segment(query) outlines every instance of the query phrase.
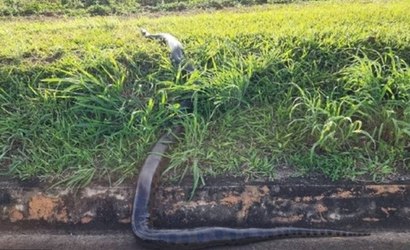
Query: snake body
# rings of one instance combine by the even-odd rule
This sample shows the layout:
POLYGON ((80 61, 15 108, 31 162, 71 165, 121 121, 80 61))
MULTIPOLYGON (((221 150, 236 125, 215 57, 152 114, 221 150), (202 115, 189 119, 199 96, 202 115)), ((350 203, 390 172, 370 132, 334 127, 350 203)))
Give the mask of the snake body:
MULTIPOLYGON (((150 39, 155 39, 160 40, 165 42, 170 49, 170 57, 172 64, 176 67, 180 66, 182 64, 184 57, 183 47, 180 41, 174 36, 168 33, 163 33, 151 34, 146 30, 142 28, 140 30, 143 36, 150 39)), ((183 70, 189 73, 189 72, 193 72, 194 68, 191 64, 187 64, 183 66, 183 70)))
MULTIPOLYGON (((216 227, 204 227, 188 229, 155 229, 149 226, 149 205, 153 187, 156 183, 154 178, 159 176, 162 160, 161 155, 165 154, 168 148, 168 143, 172 143, 175 137, 171 135, 181 133, 181 129, 177 128, 173 131, 162 136, 152 149, 152 153, 146 159, 141 169, 138 180, 133 207, 132 222, 132 228, 135 235, 146 243, 150 243, 151 247, 161 248, 174 246, 178 248, 184 247, 189 248, 200 248, 218 245, 231 244, 240 244, 250 242, 272 239, 296 237, 310 237, 365 236, 369 233, 354 232, 326 229, 317 229, 288 227, 266 228, 238 228, 216 227)), ((162 32, 161 38, 165 40, 171 49, 171 59, 175 54, 177 59, 181 59, 182 47, 181 43, 173 36, 162 32)))

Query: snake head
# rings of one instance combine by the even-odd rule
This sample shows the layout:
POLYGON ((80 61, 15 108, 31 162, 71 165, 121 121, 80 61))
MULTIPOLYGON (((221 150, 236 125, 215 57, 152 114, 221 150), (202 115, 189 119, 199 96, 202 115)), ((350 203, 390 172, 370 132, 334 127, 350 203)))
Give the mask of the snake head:
POLYGON ((143 28, 140 28, 141 34, 144 36, 148 36, 149 34, 147 30, 143 28))

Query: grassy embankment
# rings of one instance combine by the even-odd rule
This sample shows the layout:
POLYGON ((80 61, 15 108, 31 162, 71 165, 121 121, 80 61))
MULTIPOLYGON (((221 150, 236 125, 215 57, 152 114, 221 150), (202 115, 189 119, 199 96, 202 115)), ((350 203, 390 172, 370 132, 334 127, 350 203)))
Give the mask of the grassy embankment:
POLYGON ((286 3, 308 1, 310 0, 2 0, 0 3, 0 16, 30 16, 34 15, 57 16, 65 15, 74 16, 80 16, 89 15, 94 16, 98 15, 102 16, 109 15, 130 15, 143 12, 181 11, 196 9, 221 9, 231 7, 247 5, 246 6, 270 3, 286 3))
POLYGON ((24 179, 34 177, 72 186, 84 185, 97 178, 120 181, 137 173, 139 164, 161 131, 176 123, 183 124, 187 133, 172 153, 171 174, 193 174, 197 186, 204 175, 226 174, 274 177, 277 167, 286 166, 298 173, 321 172, 333 179, 356 179, 366 175, 378 180, 398 171, 408 171, 410 163, 410 18, 410 2, 405 0, 392 2, 378 1, 363 3, 333 3, 325 2, 257 7, 220 12, 156 18, 132 18, 106 17, 32 20, 16 19, 0 21, 0 158, 1 172, 24 179), (168 53, 164 46, 139 36, 138 25, 153 31, 173 32, 185 45, 187 54, 198 70, 186 81, 179 78, 168 59, 168 53), (177 103, 185 99, 192 99, 196 108, 192 114, 184 114, 177 103))

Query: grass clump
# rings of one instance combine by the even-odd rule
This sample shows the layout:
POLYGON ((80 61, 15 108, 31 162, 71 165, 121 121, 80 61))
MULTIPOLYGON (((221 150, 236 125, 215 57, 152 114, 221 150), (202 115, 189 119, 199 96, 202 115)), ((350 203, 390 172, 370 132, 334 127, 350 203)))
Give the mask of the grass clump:
MULTIPOLYGON (((4 119, 0 122, 3 152, 2 159, 8 166, 8 172, 23 179, 32 177, 49 178, 57 177, 58 183, 65 183, 71 186, 82 186, 87 184, 94 178, 111 179, 112 175, 118 182, 134 173, 134 166, 141 161, 144 154, 157 137, 159 126, 167 122, 173 111, 168 109, 164 99, 159 103, 151 96, 149 90, 128 81, 128 71, 114 60, 100 66, 86 70, 80 69, 70 72, 64 72, 65 77, 44 78, 38 82, 30 83, 28 93, 24 93, 22 97, 7 95, 2 95, 5 103, 2 108, 4 119), (12 103, 17 103, 17 109, 12 103)), ((25 82, 18 81, 13 84, 20 85, 25 82)))
POLYGON ((296 2, 311 1, 309 0, 3 0, 0 4, 0 16, 63 16, 67 15, 72 16, 83 16, 130 15, 143 12, 174 11, 182 11, 188 9, 220 9, 228 7, 257 5, 271 3, 279 4, 296 2))
POLYGON ((320 172, 335 180, 367 178, 381 180, 398 171, 408 171, 410 155, 410 92, 409 15, 410 7, 407 1, 385 2, 374 1, 366 4, 358 3, 323 2, 247 8, 175 17, 169 16, 153 19, 143 18, 95 17, 45 21, 3 20, 0 26, 0 37, 5 45, 0 50, 0 164, 3 173, 25 179, 34 177, 74 186, 82 186, 97 178, 118 182, 134 175, 150 147, 160 133, 175 124, 184 125, 186 133, 170 156, 172 160, 168 173, 183 176, 189 174, 194 176, 194 186, 202 185, 205 176, 225 173, 245 175, 251 178, 266 177, 274 178, 279 168, 293 169, 298 174, 320 172), (181 39, 186 48, 186 56, 198 69, 186 79, 169 62, 167 48, 140 36, 136 28, 142 26, 151 31, 171 32, 181 39), (179 104, 188 99, 195 105, 192 114, 185 114, 179 104))

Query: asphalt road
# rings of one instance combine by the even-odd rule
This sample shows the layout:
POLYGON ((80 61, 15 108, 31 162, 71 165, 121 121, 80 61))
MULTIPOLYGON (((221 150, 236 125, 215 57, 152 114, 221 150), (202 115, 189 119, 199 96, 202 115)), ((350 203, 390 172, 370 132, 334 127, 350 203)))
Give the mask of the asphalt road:
MULTIPOLYGON (((102 249, 107 250, 112 249, 131 250, 144 250, 149 248, 141 246, 130 232, 90 232, 77 235, 63 233, 30 231, 28 232, 0 232, 0 249, 97 249, 102 249)), ((232 246, 212 248, 218 250, 263 250, 267 249, 272 250, 284 249, 301 250, 348 250, 353 249, 368 250, 384 250, 401 249, 406 250, 410 249, 410 233, 403 233, 385 232, 383 233, 375 233, 368 237, 338 238, 313 238, 291 239, 268 241, 240 246, 232 246)))

